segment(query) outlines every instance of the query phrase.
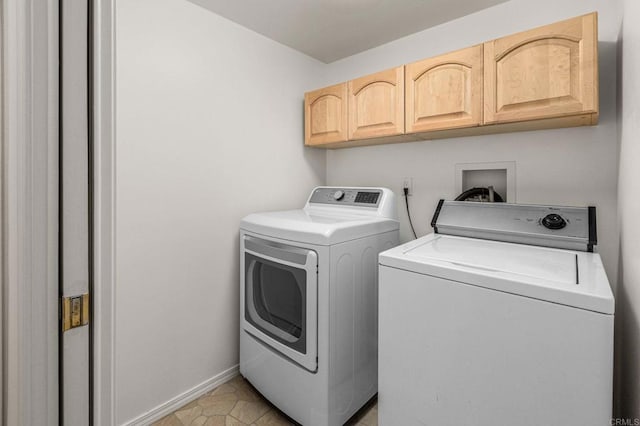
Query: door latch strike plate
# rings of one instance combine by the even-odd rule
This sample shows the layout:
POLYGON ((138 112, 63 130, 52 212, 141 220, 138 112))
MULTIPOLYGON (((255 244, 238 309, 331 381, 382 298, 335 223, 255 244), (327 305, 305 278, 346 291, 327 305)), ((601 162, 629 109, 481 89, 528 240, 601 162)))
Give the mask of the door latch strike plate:
POLYGON ((86 325, 89 323, 89 294, 83 294, 78 296, 62 297, 62 332, 66 331, 70 329, 86 325))

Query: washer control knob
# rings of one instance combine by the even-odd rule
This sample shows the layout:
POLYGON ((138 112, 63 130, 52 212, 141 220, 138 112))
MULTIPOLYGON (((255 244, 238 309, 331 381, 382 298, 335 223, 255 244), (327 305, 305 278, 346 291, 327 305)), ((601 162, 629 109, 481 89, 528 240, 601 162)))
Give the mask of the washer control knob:
POLYGON ((558 214, 553 213, 549 214, 542 219, 542 225, 548 229, 557 230, 564 228, 567 224, 565 220, 558 214))
POLYGON ((333 193, 333 196, 334 200, 339 201, 344 198, 345 195, 344 191, 340 190, 337 190, 337 191, 333 193))

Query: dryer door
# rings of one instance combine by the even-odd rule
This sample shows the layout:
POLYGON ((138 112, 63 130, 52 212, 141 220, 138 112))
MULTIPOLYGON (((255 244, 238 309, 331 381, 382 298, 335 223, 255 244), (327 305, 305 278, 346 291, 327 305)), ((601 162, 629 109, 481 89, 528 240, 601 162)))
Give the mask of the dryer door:
POLYGON ((317 257, 316 251, 286 245, 245 235, 242 240, 243 272, 242 293, 243 329, 274 349, 314 373, 317 369, 317 257))

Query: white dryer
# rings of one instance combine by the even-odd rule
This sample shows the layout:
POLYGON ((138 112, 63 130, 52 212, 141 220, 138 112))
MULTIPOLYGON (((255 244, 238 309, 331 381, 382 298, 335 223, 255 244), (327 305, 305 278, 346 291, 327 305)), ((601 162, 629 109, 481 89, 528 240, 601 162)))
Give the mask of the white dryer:
POLYGON ((321 425, 341 425, 357 412, 377 391, 377 265, 379 253, 398 244, 398 228, 395 196, 390 190, 383 188, 340 188, 318 187, 313 190, 303 209, 297 210, 251 214, 242 220, 240 228, 240 372, 259 391, 276 406, 294 420, 306 426, 321 425))
POLYGON ((526 425, 600 426, 610 423, 612 403, 614 299, 599 254, 592 252, 595 242, 595 208, 575 208, 463 202, 440 202, 432 224, 436 232, 380 254, 379 359, 379 421, 381 425, 496 426, 526 425))

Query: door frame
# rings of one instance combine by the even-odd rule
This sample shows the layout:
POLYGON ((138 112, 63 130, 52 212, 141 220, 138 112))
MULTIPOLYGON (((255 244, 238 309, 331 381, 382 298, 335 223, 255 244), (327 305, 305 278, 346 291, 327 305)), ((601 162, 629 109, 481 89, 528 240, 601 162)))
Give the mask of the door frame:
POLYGON ((116 424, 115 330, 115 281, 116 275, 115 250, 116 246, 115 231, 116 184, 115 179, 115 121, 116 117, 115 104, 116 73, 115 52, 116 47, 115 34, 115 24, 116 9, 115 0, 93 0, 93 91, 93 200, 93 315, 93 353, 94 379, 93 414, 94 426, 110 426, 116 424))
POLYGON ((2 329, 3 351, 3 424, 35 425, 40 424, 57 424, 58 418, 58 125, 58 0, 2 0, 2 7, 2 279, 3 325, 2 329))
MULTIPOLYGON (((59 416, 58 373, 58 133, 59 108, 58 85, 58 0, 0 0, 1 18, 0 40, 2 59, 0 78, 2 82, 0 161, 1 221, 1 263, 2 285, 0 297, 2 368, 0 376, 3 396, 0 402, 1 423, 22 425, 57 424, 59 416)), ((94 74, 93 96, 94 142, 94 297, 94 424, 104 426, 115 424, 114 312, 115 242, 114 234, 115 184, 114 176, 115 128, 115 0, 93 0, 94 37, 92 41, 94 74)))
MULTIPOLYGON (((4 396, 0 400, 0 421, 4 424, 57 424, 59 415, 58 380, 58 139, 58 2, 54 0, 2 0, 0 39, 2 57, 1 90, 2 138, 0 142, 1 238, 1 261, 2 286, 0 296, 2 367, 0 377, 4 396)), ((115 130, 115 0, 94 0, 93 17, 95 36, 92 43, 94 54, 94 194, 94 257, 95 261, 94 334, 94 424, 107 426, 115 423, 114 330, 114 233, 115 183, 114 178, 115 130)))

